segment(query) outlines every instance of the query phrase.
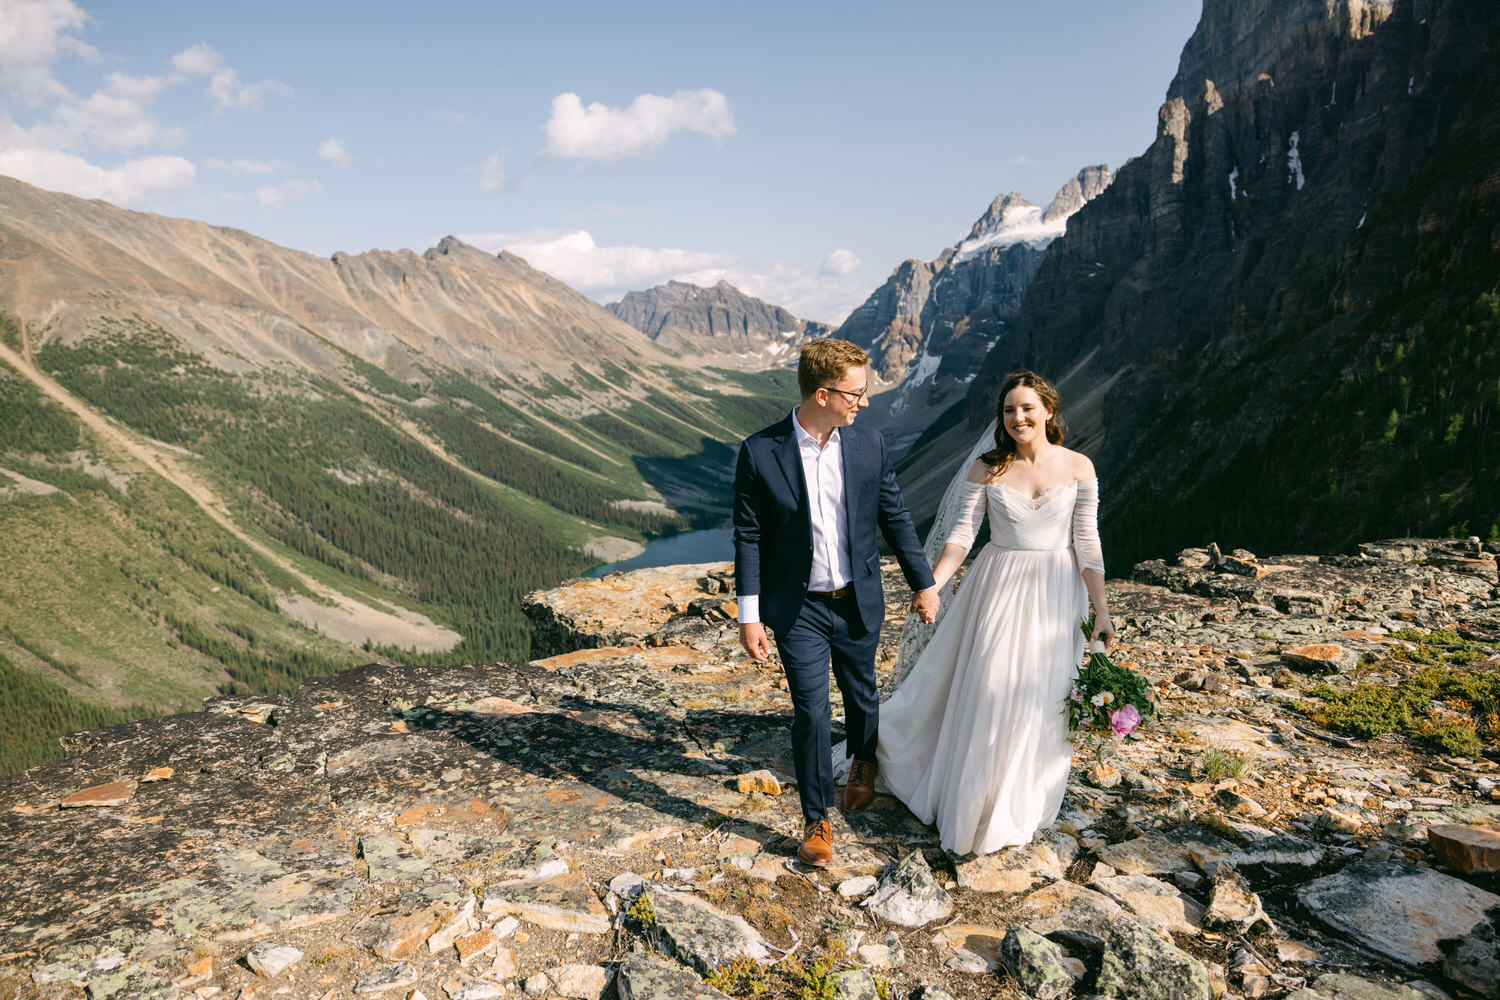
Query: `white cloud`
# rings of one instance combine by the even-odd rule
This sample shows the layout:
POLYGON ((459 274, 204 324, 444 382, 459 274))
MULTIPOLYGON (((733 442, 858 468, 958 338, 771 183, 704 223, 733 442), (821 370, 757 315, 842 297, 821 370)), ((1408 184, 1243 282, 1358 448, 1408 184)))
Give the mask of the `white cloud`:
POLYGON ((67 90, 52 75, 52 65, 66 52, 86 58, 98 57, 95 49, 65 33, 83 27, 89 16, 71 0, 5 0, 0 5, 0 93, 15 95, 29 101, 66 96, 67 90))
POLYGON ((342 138, 336 137, 331 137, 320 143, 316 150, 316 154, 319 158, 329 161, 341 169, 348 167, 353 160, 345 147, 342 138))
POLYGON ((155 196, 188 188, 194 183, 196 171, 192 163, 178 156, 153 156, 128 161, 112 168, 102 168, 72 154, 56 150, 31 148, 0 150, 0 173, 49 189, 88 198, 97 198, 124 205, 145 201, 155 196))
POLYGON ((288 97, 295 96, 292 88, 283 82, 272 79, 242 86, 236 70, 228 66, 222 55, 206 43, 200 43, 174 55, 171 60, 173 67, 181 74, 192 76, 208 76, 210 80, 207 92, 222 109, 235 108, 249 110, 256 109, 264 97, 273 95, 288 97))
POLYGON ((444 108, 438 110, 434 113, 436 118, 442 121, 461 126, 467 126, 471 124, 471 120, 463 113, 444 108))
POLYGON ((105 78, 105 88, 114 95, 134 101, 142 105, 151 103, 169 82, 168 78, 155 76, 135 77, 117 72, 108 74, 105 78))
POLYGON ((132 80, 125 89, 139 93, 149 93, 144 102, 138 98, 99 90, 86 99, 59 104, 55 113, 56 120, 70 135, 69 145, 79 141, 101 148, 131 149, 149 145, 177 145, 185 139, 186 131, 179 127, 166 127, 143 106, 155 95, 141 80, 132 80))
POLYGON ((274 210, 282 208, 286 204, 322 190, 322 185, 315 181, 300 179, 290 179, 279 185, 264 185, 255 189, 255 196, 263 207, 274 210))
POLYGON ((521 181, 508 175, 504 167, 502 153, 495 152, 487 155, 477 168, 479 178, 476 184, 477 190, 486 193, 495 193, 517 189, 521 181))
POLYGON ((179 72, 191 75, 209 75, 224 68, 225 64, 222 56, 210 46, 205 43, 200 43, 193 47, 175 54, 171 58, 172 66, 179 72))
POLYGON ((282 172, 291 169, 290 164, 273 159, 262 161, 240 158, 229 160, 218 158, 210 158, 204 161, 204 166, 214 169, 228 172, 261 175, 282 172))
POLYGON ((851 275, 861 267, 862 261, 854 252, 846 249, 835 249, 828 254, 819 269, 820 275, 830 275, 844 277, 851 275))
POLYGON ((508 251, 601 303, 620 299, 628 291, 646 289, 673 279, 707 287, 723 280, 774 305, 781 305, 799 317, 834 322, 841 320, 868 295, 868 288, 853 282, 831 281, 825 276, 778 263, 758 262, 726 254, 669 248, 656 249, 632 246, 599 246, 586 230, 532 230, 528 231, 459 234, 457 238, 489 252, 508 251))
POLYGON ((543 127, 548 141, 541 155, 552 158, 571 158, 612 162, 645 154, 661 146, 673 134, 680 131, 698 131, 720 143, 737 132, 726 96, 714 90, 677 91, 668 98, 652 94, 639 95, 627 109, 612 108, 596 101, 585 107, 576 93, 565 93, 553 98, 551 116, 543 127))
POLYGON ((1029 158, 1025 155, 1018 155, 1011 158, 1010 161, 1012 164, 1023 165, 1029 163, 1029 158))

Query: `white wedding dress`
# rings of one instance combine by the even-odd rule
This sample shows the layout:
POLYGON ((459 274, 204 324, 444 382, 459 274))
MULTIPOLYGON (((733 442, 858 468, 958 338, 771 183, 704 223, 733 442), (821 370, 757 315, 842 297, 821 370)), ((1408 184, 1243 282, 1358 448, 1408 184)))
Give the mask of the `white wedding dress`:
POLYGON ((944 542, 971 546, 987 509, 991 539, 976 556, 931 637, 880 709, 877 786, 901 799, 920 820, 938 825, 943 847, 958 854, 981 854, 1029 842, 1036 831, 1056 820, 1064 792, 1074 749, 1068 739, 1063 708, 1085 647, 1080 622, 1089 610, 1081 569, 1104 570, 1097 527, 1098 483, 1093 480, 1061 484, 1034 498, 1004 484, 967 482, 960 507, 944 542))

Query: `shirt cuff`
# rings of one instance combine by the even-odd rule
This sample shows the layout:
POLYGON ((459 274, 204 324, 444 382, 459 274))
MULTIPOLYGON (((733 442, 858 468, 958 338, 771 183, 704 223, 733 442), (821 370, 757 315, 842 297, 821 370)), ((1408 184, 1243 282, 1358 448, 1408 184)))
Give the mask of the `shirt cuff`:
POLYGON ((742 595, 737 598, 738 612, 738 620, 740 624, 760 623, 759 606, 759 594, 742 595))

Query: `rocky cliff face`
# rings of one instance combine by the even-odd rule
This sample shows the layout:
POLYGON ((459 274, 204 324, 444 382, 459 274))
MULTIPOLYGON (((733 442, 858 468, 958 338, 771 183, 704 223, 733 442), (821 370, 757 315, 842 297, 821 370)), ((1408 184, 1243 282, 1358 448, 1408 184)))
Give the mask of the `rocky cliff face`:
MULTIPOLYGON (((8 879, 0 903, 0 991, 41 1000, 235 996, 484 998, 515 995, 652 1000, 800 995, 922 997, 1257 997, 1293 991, 1297 1000, 1429 1000, 1445 989, 1490 990, 1499 954, 1485 909, 1495 906, 1500 772, 1486 756, 1448 754, 1404 735, 1365 742, 1332 732, 1307 717, 1357 687, 1386 694, 1431 656, 1464 653, 1473 676, 1491 676, 1500 657, 1500 605, 1493 554, 1466 544, 1407 539, 1369 545, 1358 559, 1219 557, 1200 549, 1138 567, 1137 582, 1110 581, 1110 602, 1126 632, 1116 657, 1149 678, 1160 711, 1133 743, 1111 742, 1096 768, 1092 745, 1080 742, 1062 814, 1029 845, 977 858, 944 855, 935 832, 886 795, 858 815, 832 814, 838 867, 816 872, 791 861, 802 822, 788 759, 790 709, 778 665, 750 662, 737 647, 729 567, 709 565, 643 570, 536 592, 525 599, 547 647, 530 663, 411 668, 372 665, 308 681, 291 697, 213 698, 202 711, 69 736, 71 758, 0 779, 0 858, 8 879)), ((889 677, 905 602, 897 566, 886 561, 890 610, 877 668, 889 677)), ((1449 700, 1444 717, 1476 711, 1449 700)))
POLYGON ((826 324, 799 319, 784 309, 748 295, 723 280, 709 289, 683 282, 672 281, 645 291, 628 293, 621 301, 607 305, 607 309, 666 349, 694 361, 758 371, 795 362, 802 343, 828 334, 831 328, 826 324))
POLYGON ((1480 41, 1500 32, 1500 8, 1457 2, 1237 2, 1209 0, 1160 110, 1158 139, 1071 219, 1065 236, 1049 247, 1010 334, 999 341, 970 390, 968 409, 973 429, 994 410, 994 387, 1005 371, 1024 365, 1065 380, 1065 395, 1083 403, 1069 414, 1094 453, 1105 482, 1107 535, 1130 556, 1222 530, 1267 545, 1334 547, 1389 530, 1500 532, 1492 506, 1478 500, 1500 486, 1494 392, 1500 375, 1495 276, 1500 240, 1500 64, 1480 41))
POLYGON ((900 386, 875 398, 870 415, 899 448, 912 440, 932 419, 959 398, 985 356, 1018 317, 1024 296, 1049 244, 1063 233, 1069 217, 1110 184, 1110 173, 1104 165, 1086 168, 1062 187, 1044 211, 1014 192, 997 197, 961 240, 930 263, 907 259, 839 328, 835 335, 862 345, 871 353, 873 372, 878 380, 900 386))

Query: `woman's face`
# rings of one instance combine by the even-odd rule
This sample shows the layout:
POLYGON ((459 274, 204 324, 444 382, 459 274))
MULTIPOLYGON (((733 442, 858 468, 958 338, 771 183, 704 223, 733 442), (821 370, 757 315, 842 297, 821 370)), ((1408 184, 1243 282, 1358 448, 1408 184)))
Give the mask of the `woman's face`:
POLYGON ((1009 391, 1004 399, 1002 415, 1006 431, 1019 445, 1045 441, 1047 423, 1053 415, 1046 407, 1038 393, 1030 387, 1019 386, 1009 391))

